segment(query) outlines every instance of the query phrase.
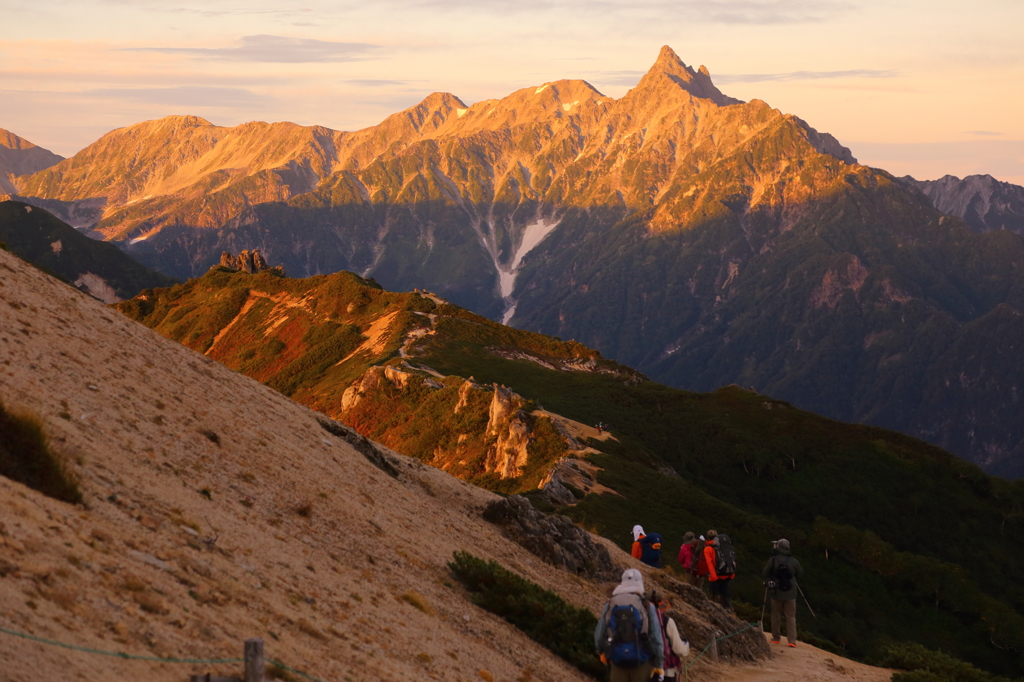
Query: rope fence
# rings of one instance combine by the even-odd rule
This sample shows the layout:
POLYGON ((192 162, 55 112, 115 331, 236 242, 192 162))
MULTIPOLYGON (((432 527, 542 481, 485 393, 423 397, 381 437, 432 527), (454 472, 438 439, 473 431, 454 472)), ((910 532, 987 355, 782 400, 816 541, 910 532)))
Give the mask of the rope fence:
MULTIPOLYGON (((247 659, 241 658, 199 659, 148 656, 136 655, 123 652, 116 652, 65 643, 13 630, 0 626, 0 632, 32 641, 86 653, 109 656, 129 660, 135 660, 164 663, 211 665, 245 663, 247 659)), ((700 660, 714 644, 745 632, 759 623, 751 622, 744 627, 730 634, 713 638, 693 660, 683 668, 683 672, 688 674, 688 670, 700 660)), ((267 663, 307 679, 313 682, 325 682, 318 678, 290 667, 279 661, 272 659, 266 659, 267 663)))
POLYGON ((705 655, 712 645, 720 641, 723 641, 744 632, 757 625, 760 623, 750 622, 745 627, 730 634, 719 637, 712 638, 696 658, 695 658, 687 665, 683 669, 684 672, 694 665, 705 655))
MULTIPOLYGON (((246 663, 246 658, 199 659, 147 656, 111 651, 76 645, 49 639, 17 631, 0 626, 0 633, 3 633, 44 644, 92 654, 108 656, 129 660, 134 660, 163 663, 213 665, 246 663)), ((265 659, 267 663, 314 682, 324 682, 323 680, 288 666, 282 662, 272 659, 265 659)))

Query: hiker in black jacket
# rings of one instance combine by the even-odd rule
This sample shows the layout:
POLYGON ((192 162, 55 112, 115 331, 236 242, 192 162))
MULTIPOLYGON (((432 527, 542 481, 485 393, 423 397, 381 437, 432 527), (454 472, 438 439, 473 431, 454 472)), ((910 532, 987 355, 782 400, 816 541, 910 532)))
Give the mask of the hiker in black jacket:
POLYGON ((789 540, 779 539, 773 555, 762 572, 771 598, 771 615, 772 633, 771 642, 777 644, 781 643, 781 615, 785 614, 788 646, 797 647, 796 600, 799 590, 796 579, 803 576, 803 570, 799 562, 791 553, 789 540))

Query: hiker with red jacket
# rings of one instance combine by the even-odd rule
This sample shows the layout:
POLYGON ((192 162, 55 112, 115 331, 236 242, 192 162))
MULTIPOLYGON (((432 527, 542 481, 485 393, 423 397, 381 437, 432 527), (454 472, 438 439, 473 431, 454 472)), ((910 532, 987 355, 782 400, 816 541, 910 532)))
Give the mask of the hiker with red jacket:
POLYGON ((718 599, 723 608, 731 610, 730 591, 730 585, 735 576, 736 564, 735 554, 732 547, 731 539, 727 535, 721 534, 714 530, 709 530, 706 535, 706 540, 703 553, 707 564, 712 600, 718 599))
POLYGON ((664 641, 656 606, 644 598, 644 587, 642 575, 637 569, 628 569, 623 572, 621 582, 614 590, 611 598, 604 606, 594 633, 594 643, 602 661, 610 665, 610 682, 648 682, 654 674, 659 680, 664 677, 663 664, 664 641))
POLYGON ((699 581, 697 575, 699 550, 697 546, 698 540, 693 532, 688 532, 684 534, 683 541, 678 556, 678 562, 686 576, 688 582, 692 585, 699 586, 699 581))

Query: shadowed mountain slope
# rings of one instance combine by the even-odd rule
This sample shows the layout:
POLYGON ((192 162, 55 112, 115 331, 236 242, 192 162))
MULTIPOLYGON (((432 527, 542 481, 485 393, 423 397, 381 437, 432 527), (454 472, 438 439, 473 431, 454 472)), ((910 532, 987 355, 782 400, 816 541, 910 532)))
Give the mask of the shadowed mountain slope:
MULTIPOLYGON (((741 567, 735 590, 748 605, 758 604, 764 591, 758 574, 772 538, 788 537, 808 571, 805 585, 821 618, 801 623, 812 634, 861 657, 895 641, 918 641, 956 654, 986 668, 1019 676, 1022 662, 1012 653, 1024 628, 1024 593, 1019 586, 1024 568, 1024 484, 997 479, 935 447, 884 429, 838 423, 797 409, 787 403, 732 386, 708 394, 688 393, 657 384, 581 345, 506 327, 453 306, 429 293, 393 293, 347 272, 301 280, 216 270, 172 289, 147 291, 117 307, 127 315, 352 426, 396 450, 497 491, 529 493, 541 505, 554 505, 626 549, 634 522, 666 537, 665 563, 674 566, 679 540, 687 530, 726 529, 736 542, 741 567), (612 438, 587 425, 608 422, 612 438), (950 534, 972 541, 950 544, 950 534), (979 553, 993 558, 979 565, 979 553)), ((745 618, 756 619, 758 608, 740 606, 745 618)))
POLYGON ((983 232, 991 230, 1007 230, 1020 234, 1024 233, 1024 187, 999 181, 988 175, 972 175, 962 179, 949 175, 933 181, 918 181, 907 175, 900 179, 922 191, 932 202, 935 207, 942 212, 960 217, 974 232, 983 232))
POLYGON ((16 201, 2 201, 0 205, 0 239, 13 254, 53 274, 107 303, 115 303, 134 296, 141 290, 158 286, 172 286, 176 280, 145 268, 112 244, 101 242, 88 238, 42 209, 16 201))

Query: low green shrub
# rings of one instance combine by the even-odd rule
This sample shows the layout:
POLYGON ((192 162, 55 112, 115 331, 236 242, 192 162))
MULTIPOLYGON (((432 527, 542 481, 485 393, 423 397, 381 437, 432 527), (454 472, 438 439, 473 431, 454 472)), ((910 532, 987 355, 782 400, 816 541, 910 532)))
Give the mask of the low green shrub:
POLYGON ((38 417, 25 413, 10 412, 0 402, 0 474, 55 499, 74 504, 82 501, 82 496, 75 481, 61 459, 48 446, 43 426, 38 417))
POLYGON ((506 569, 494 561, 485 561, 466 552, 456 552, 452 561, 448 564, 455 576, 471 592, 473 602, 482 608, 506 619, 530 637, 582 671, 598 679, 606 679, 607 671, 594 651, 593 635, 598 620, 589 610, 575 607, 567 603, 557 595, 506 569))
POLYGON ((901 643, 884 647, 881 655, 877 662, 881 666, 893 668, 906 672, 893 673, 892 682, 1010 682, 1008 678, 997 676, 979 669, 972 665, 940 651, 933 651, 917 643, 901 643))

